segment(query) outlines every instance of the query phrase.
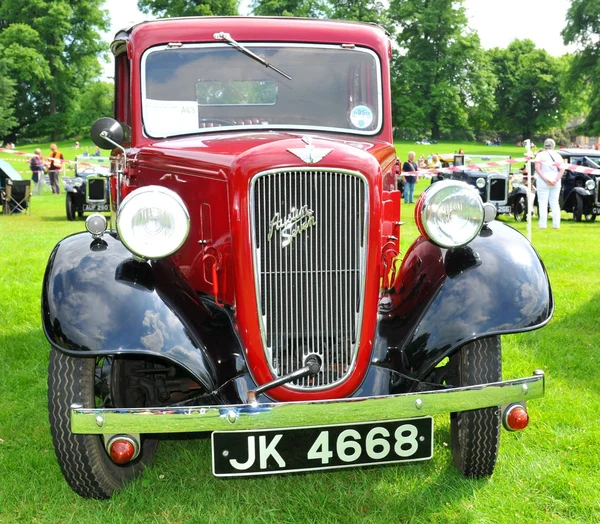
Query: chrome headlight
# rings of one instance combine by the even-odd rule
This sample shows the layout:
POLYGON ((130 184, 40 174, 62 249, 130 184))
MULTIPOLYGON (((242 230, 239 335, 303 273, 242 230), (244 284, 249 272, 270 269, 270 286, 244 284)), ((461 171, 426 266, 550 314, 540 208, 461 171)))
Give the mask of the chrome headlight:
POLYGON ((585 188, 590 191, 593 191, 595 187, 595 183, 594 180, 590 179, 585 182, 585 188))
POLYGON ((476 179, 476 185, 479 189, 483 189, 486 185, 486 181, 484 178, 480 177, 476 179))
POLYGON ((474 188, 463 182, 448 180, 435 183, 422 193, 415 208, 415 220, 420 233, 439 246, 449 248, 467 244, 479 234, 484 222, 484 206, 481 198, 474 188))
POLYGON ((182 245, 188 236, 190 225, 189 212, 181 199, 174 191, 158 186, 148 186, 136 190, 128 195, 122 202, 117 214, 116 224, 118 232, 123 243, 134 254, 145 259, 158 259, 166 257, 177 251, 182 245))

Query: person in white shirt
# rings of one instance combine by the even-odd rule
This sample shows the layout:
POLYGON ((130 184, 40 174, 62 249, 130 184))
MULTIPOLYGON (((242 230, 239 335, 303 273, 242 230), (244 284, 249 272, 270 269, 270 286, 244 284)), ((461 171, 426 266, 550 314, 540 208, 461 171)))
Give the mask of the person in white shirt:
POLYGON ((564 164, 562 157, 557 152, 553 151, 556 143, 553 139, 549 138, 544 141, 544 150, 538 153, 535 159, 535 172, 536 186, 539 208, 539 229, 547 229, 548 207, 548 203, 552 212, 552 227, 558 229, 560 226, 560 215, 561 211, 559 201, 561 186, 561 179, 564 172, 564 167, 551 165, 557 163, 564 164))

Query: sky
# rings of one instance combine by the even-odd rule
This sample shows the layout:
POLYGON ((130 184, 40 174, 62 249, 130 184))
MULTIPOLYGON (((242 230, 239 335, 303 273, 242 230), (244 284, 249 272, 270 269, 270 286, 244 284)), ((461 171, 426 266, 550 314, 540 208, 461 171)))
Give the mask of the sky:
MULTIPOLYGON (((470 28, 478 32, 482 46, 486 49, 497 47, 507 47, 511 40, 528 38, 534 41, 536 46, 557 57, 575 49, 564 47, 560 33, 565 25, 565 17, 571 0, 464 0, 470 28)), ((109 11, 111 18, 111 29, 104 37, 109 43, 118 30, 147 19, 147 15, 142 14, 137 8, 137 0, 106 0, 105 9, 109 11)), ((105 69, 105 77, 112 76, 112 64, 106 64, 105 69)))

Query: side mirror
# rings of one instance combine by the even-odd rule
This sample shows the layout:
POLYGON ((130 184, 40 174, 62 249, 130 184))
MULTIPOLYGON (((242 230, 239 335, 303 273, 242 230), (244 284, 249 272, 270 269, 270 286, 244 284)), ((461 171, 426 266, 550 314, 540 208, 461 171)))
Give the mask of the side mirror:
POLYGON ((93 143, 101 149, 106 149, 110 150, 114 149, 116 145, 120 145, 124 138, 124 130, 120 123, 115 119, 108 117, 104 117, 99 119, 92 125, 90 133, 93 143))

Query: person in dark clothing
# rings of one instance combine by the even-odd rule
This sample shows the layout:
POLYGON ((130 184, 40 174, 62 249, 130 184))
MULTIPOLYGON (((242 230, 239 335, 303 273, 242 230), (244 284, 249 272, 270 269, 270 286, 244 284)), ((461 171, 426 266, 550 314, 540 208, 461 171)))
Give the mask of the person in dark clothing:
POLYGON ((418 180, 418 169, 415 160, 415 152, 411 150, 408 154, 408 159, 404 163, 402 168, 404 184, 404 191, 403 195, 405 203, 413 203, 415 185, 418 180))
POLYGON ((52 193, 60 194, 60 187, 59 182, 60 172, 63 170, 64 158, 63 154, 59 151, 56 144, 51 144, 50 148, 51 150, 50 157, 49 176, 52 193))

